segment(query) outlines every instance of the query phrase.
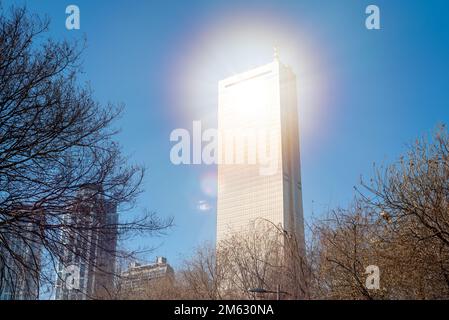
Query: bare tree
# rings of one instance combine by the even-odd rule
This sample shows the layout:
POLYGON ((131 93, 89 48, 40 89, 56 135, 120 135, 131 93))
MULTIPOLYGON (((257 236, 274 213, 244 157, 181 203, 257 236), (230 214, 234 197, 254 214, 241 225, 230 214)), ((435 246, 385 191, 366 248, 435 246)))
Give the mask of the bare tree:
POLYGON ((255 298, 254 294, 248 289, 263 289, 274 293, 259 297, 272 299, 275 297, 274 292, 280 291, 284 292, 283 298, 290 299, 303 299, 308 298, 309 267, 305 255, 305 251, 295 235, 265 219, 257 219, 246 232, 232 235, 219 244, 218 251, 225 257, 224 262, 230 271, 224 288, 230 296, 239 291, 238 297, 255 298))
POLYGON ((363 180, 352 206, 347 209, 334 210, 328 217, 313 224, 312 231, 311 248, 308 253, 312 268, 312 290, 314 298, 347 299, 447 299, 449 295, 448 269, 449 257, 448 245, 449 225, 448 187, 449 183, 449 138, 443 125, 434 135, 433 140, 425 139, 418 140, 398 162, 388 166, 376 168, 374 178, 367 183, 363 180), (368 289, 365 282, 367 276, 365 268, 370 265, 378 266, 381 274, 380 288, 375 290, 368 289))
POLYGON ((362 182, 361 199, 375 211, 388 220, 391 231, 395 233, 396 237, 401 243, 408 244, 408 250, 411 260, 419 263, 414 265, 416 271, 421 270, 419 281, 416 285, 417 297, 422 298, 438 298, 449 297, 449 151, 449 138, 445 125, 441 125, 439 129, 433 134, 433 139, 423 138, 416 141, 414 145, 410 146, 407 154, 396 164, 376 169, 374 178, 368 183, 362 182))
POLYGON ((194 254, 190 258, 185 260, 183 267, 179 274, 178 280, 178 285, 185 298, 203 300, 219 300, 224 298, 222 291, 222 287, 229 271, 225 263, 217 263, 222 260, 223 253, 215 251, 215 247, 210 244, 203 245, 205 246, 197 248, 194 254))
MULTIPOLYGON (((36 282, 52 280, 53 272, 43 273, 42 266, 55 270, 57 263, 65 258, 67 250, 76 250, 67 245, 66 238, 60 234, 83 238, 87 247, 91 238, 86 236, 91 231, 100 232, 109 228, 120 234, 140 232, 157 232, 167 227, 171 222, 158 219, 154 214, 145 214, 139 219, 124 218, 112 223, 101 220, 91 221, 89 215, 81 216, 76 219, 67 218, 74 207, 80 204, 79 190, 87 185, 100 186, 81 201, 87 203, 101 197, 102 201, 119 205, 122 210, 130 209, 139 193, 144 171, 141 166, 129 166, 113 138, 117 131, 112 128, 113 122, 120 114, 124 106, 110 104, 103 106, 96 102, 89 87, 79 85, 76 77, 80 70, 80 54, 79 45, 63 41, 59 42, 44 38, 50 22, 28 14, 25 8, 12 8, 0 15, 0 287, 7 282, 12 273, 22 270, 33 275, 36 282), (15 248, 17 244, 26 250, 33 263, 29 263, 15 248)), ((103 250, 108 250, 107 246, 103 245, 103 250)))
POLYGON ((276 294, 257 295, 249 289, 262 289, 275 292, 279 289, 282 293, 282 299, 303 299, 308 298, 309 269, 304 254, 304 249, 299 244, 295 236, 266 220, 257 220, 254 225, 244 232, 230 235, 218 244, 216 248, 209 246, 201 247, 191 258, 185 262, 180 279, 183 284, 186 296, 193 299, 274 299, 276 294))
POLYGON ((376 292, 367 289, 365 283, 365 268, 370 265, 378 265, 380 261, 376 259, 374 246, 376 242, 377 232, 379 231, 376 217, 374 217, 356 202, 352 207, 346 210, 338 209, 331 212, 327 218, 313 223, 312 237, 313 244, 308 254, 312 265, 312 297, 320 299, 324 298, 335 299, 373 299, 376 292))

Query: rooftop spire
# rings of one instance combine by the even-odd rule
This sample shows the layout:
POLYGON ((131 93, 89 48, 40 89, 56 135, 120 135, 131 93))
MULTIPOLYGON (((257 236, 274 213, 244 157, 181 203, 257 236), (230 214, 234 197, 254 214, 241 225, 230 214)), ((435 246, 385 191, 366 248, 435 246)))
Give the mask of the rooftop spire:
POLYGON ((279 51, 277 46, 275 46, 274 48, 273 46, 274 54, 273 56, 275 61, 279 61, 279 51))

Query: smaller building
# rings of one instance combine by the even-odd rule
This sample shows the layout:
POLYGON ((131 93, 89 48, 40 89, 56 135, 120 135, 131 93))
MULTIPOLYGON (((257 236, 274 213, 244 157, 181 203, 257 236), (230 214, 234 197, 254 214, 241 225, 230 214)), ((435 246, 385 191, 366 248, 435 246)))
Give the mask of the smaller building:
POLYGON ((174 277, 174 269, 167 263, 167 259, 164 257, 157 257, 156 262, 149 264, 143 264, 136 262, 131 263, 127 271, 121 273, 121 290, 123 297, 128 298, 143 299, 141 298, 151 297, 153 289, 157 288, 159 290, 161 286, 167 285, 168 286, 172 284, 174 277))

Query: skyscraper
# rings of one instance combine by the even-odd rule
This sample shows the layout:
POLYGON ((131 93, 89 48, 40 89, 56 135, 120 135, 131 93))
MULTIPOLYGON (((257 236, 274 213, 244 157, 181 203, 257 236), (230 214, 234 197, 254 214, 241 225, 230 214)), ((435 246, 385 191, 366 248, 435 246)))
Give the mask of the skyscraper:
POLYGON ((62 232, 62 240, 66 245, 57 271, 56 290, 55 299, 60 300, 69 300, 104 299, 111 298, 114 284, 118 218, 116 205, 104 199, 100 185, 88 184, 80 188, 76 201, 69 208, 65 218, 68 224, 78 226, 80 230, 73 228, 62 232))
POLYGON ((299 241, 303 244, 304 234, 299 146, 298 114, 297 107, 296 77, 290 68, 282 64, 275 53, 274 61, 268 64, 219 81, 218 140, 218 188, 217 211, 217 243, 233 233, 243 231, 260 217, 277 225, 281 225, 284 229, 297 235, 299 241))
POLYGON ((41 263, 40 228, 44 221, 45 217, 42 209, 37 209, 30 205, 19 205, 8 214, 11 220, 15 219, 16 228, 15 232, 4 232, 0 247, 0 300, 34 300, 39 298, 39 282, 41 263))

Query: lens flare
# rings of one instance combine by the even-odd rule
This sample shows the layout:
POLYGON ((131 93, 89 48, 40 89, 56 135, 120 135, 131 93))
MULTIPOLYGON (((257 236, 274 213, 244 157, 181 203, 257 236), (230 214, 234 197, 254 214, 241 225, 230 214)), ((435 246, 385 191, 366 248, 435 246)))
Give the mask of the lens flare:
POLYGON ((217 175, 215 171, 211 171, 206 173, 201 177, 200 184, 202 192, 207 196, 211 198, 216 198, 217 194, 217 175))

